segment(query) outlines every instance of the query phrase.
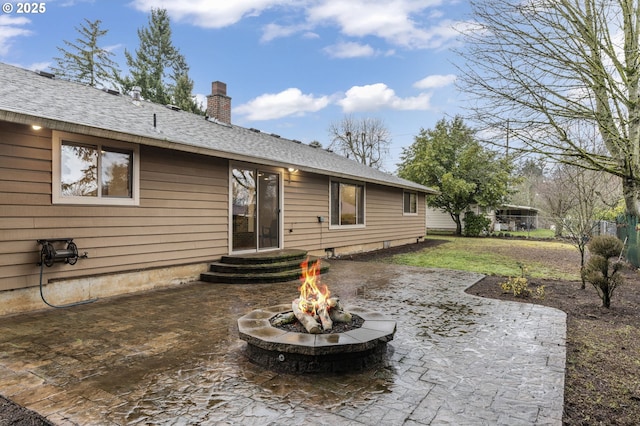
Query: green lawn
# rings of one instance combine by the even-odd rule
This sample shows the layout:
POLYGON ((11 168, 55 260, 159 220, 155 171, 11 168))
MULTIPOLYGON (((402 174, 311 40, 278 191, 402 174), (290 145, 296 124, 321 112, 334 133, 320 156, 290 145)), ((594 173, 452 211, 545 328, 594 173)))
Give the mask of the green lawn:
POLYGON ((554 230, 546 229, 534 229, 536 230, 524 231, 509 231, 508 233, 513 236, 520 236, 534 238, 554 238, 555 234, 554 230))
POLYGON ((534 260, 536 253, 545 253, 547 259, 550 254, 558 254, 552 258, 574 258, 577 254, 577 249, 571 245, 563 242, 510 239, 486 238, 470 238, 446 236, 428 236, 427 239, 442 240, 446 242, 419 252, 396 255, 388 259, 391 263, 415 266, 442 268, 482 273, 486 275, 513 276, 520 276, 521 272, 520 264, 524 264, 527 268, 527 276, 534 278, 541 278, 579 280, 579 276, 577 272, 578 264, 573 262, 569 263, 565 262, 543 263, 534 260))

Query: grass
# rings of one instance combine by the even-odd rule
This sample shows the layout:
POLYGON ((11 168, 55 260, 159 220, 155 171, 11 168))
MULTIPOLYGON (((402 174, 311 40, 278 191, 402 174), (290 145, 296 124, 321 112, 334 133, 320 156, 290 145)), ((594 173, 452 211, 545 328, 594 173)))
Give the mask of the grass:
POLYGON ((567 252, 576 251, 575 247, 569 244, 553 241, 545 241, 491 238, 465 238, 446 236, 428 236, 426 239, 445 240, 446 243, 418 252, 397 255, 390 258, 389 262, 397 264, 425 267, 450 269, 481 273, 486 275, 515 276, 521 276, 521 265, 525 265, 527 269, 527 275, 532 278, 541 278, 571 280, 580 280, 577 270, 568 270, 566 263, 560 262, 556 265, 531 262, 528 255, 532 250, 556 251, 559 259, 566 257, 567 252))
POLYGON ((548 229, 534 229, 536 230, 524 231, 508 231, 511 236, 527 237, 532 238, 554 238, 555 234, 555 231, 548 229))

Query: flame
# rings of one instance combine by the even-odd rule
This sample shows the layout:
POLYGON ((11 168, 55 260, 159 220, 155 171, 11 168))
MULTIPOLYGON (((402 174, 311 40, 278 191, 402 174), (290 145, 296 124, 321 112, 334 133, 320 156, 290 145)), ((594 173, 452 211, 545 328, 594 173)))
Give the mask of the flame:
POLYGON ((316 260, 309 268, 309 258, 301 263, 301 275, 300 279, 302 283, 299 289, 300 293, 299 306, 301 311, 309 313, 311 315, 315 315, 318 308, 326 305, 326 302, 330 295, 330 291, 326 285, 319 284, 320 268, 320 260, 316 260))

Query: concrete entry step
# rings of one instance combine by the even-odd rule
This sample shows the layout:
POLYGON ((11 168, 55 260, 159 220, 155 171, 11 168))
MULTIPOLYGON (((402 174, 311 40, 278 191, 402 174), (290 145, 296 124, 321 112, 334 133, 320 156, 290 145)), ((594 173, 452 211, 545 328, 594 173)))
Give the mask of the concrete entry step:
MULTIPOLYGON (((239 255, 223 256, 219 262, 209 264, 209 271, 201 274, 200 279, 205 282, 218 283, 240 284, 285 282, 298 279, 301 274, 300 264, 308 258, 310 263, 315 262, 319 258, 312 256, 307 256, 307 251, 290 249, 268 252, 254 253, 239 255)), ((320 273, 326 273, 330 265, 325 260, 321 260, 320 273)))
POLYGON ((298 265, 307 257, 307 251, 299 249, 283 249, 285 250, 251 253, 223 256, 219 262, 229 264, 259 264, 278 263, 286 261, 298 260, 298 265))

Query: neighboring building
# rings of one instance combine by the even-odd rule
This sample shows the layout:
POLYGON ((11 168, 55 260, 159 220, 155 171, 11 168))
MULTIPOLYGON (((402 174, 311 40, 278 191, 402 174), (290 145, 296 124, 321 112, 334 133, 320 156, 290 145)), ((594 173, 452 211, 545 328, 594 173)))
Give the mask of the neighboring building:
POLYGON ((527 231, 537 229, 539 228, 539 209, 527 206, 503 205, 493 213, 494 230, 499 231, 527 231))
POLYGON ((46 294, 60 303, 143 290, 197 279, 208 263, 228 254, 299 248, 320 256, 350 253, 415 242, 425 234, 425 195, 434 190, 365 166, 341 156, 288 139, 231 124, 231 104, 224 83, 214 81, 208 101, 208 118, 115 93, 57 79, 49 75, 0 64, 0 283, 0 315, 45 307, 38 293, 40 276, 38 239, 73 238, 80 252, 89 256, 73 265, 58 262, 42 271, 46 294))
MULTIPOLYGON (((468 210, 476 214, 483 214, 492 221, 491 227, 495 232, 504 231, 509 231, 532 230, 538 228, 538 216, 539 210, 533 207, 509 205, 505 204, 496 210, 491 210, 475 205, 470 206, 468 210)), ((427 206, 426 217, 427 215, 427 231, 438 231, 455 232, 456 228, 455 223, 449 214, 437 208, 427 206)), ((464 214, 462 214, 460 219, 464 219, 464 214)), ((464 230, 464 221, 462 224, 464 230)))

